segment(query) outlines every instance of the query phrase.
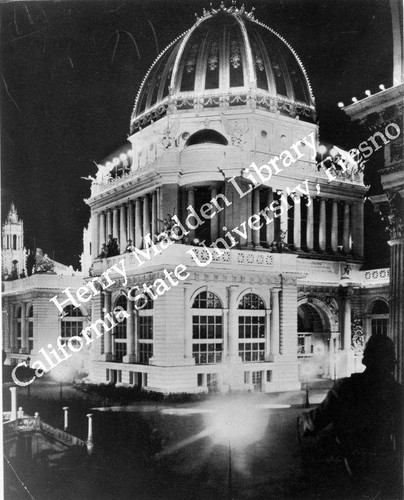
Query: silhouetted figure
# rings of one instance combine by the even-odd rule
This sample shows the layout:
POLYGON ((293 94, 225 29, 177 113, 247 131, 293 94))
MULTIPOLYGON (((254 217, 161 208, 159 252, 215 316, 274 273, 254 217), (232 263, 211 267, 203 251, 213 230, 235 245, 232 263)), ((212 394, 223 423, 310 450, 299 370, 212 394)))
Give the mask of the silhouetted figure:
POLYGON ((362 362, 366 367, 365 371, 337 381, 324 400, 318 407, 302 415, 299 422, 299 429, 302 436, 314 434, 332 424, 349 473, 353 480, 354 493, 358 494, 360 499, 367 491, 377 492, 377 498, 391 499, 400 498, 400 453, 402 449, 402 389, 400 384, 395 381, 392 374, 396 362, 394 344, 388 337, 380 335, 372 335, 366 345, 362 362))
POLYGON ((107 245, 108 257, 111 256, 111 250, 113 243, 113 239, 111 233, 108 237, 108 239, 106 245, 107 245))
POLYGON ((110 252, 108 256, 115 256, 120 254, 120 251, 117 238, 113 238, 110 248, 110 252))
POLYGON ((104 243, 102 246, 100 254, 96 257, 99 258, 104 258, 108 257, 108 248, 106 244, 104 243))
POLYGON ((127 245, 125 251, 127 253, 129 253, 135 250, 135 248, 132 243, 132 241, 130 238, 127 243, 127 245))

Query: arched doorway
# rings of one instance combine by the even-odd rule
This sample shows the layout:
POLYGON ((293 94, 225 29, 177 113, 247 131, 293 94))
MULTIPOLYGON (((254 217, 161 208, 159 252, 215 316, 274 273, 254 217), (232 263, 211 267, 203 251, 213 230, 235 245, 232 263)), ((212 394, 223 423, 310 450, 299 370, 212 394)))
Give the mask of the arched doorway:
POLYGON ((315 378, 330 378, 330 373, 329 353, 330 351, 330 323, 328 317, 321 307, 312 303, 307 302, 298 306, 297 354, 299 363, 299 375, 301 380, 305 380, 315 378))

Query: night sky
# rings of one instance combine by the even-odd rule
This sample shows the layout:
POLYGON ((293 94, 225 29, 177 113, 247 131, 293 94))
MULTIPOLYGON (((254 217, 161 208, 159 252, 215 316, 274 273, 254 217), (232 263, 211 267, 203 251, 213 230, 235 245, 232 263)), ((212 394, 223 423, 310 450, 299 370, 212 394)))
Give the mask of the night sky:
MULTIPOLYGON (((88 223, 89 210, 83 199, 90 196, 90 183, 79 178, 97 172, 93 161, 98 162, 126 141, 133 104, 144 75, 160 51, 195 22, 194 13, 209 7, 209 1, 137 0, 113 2, 101 1, 3 3, 0 8, 1 24, 1 109, 2 221, 6 215, 12 199, 24 221, 26 245, 30 249, 36 245, 60 262, 77 267, 82 249, 82 229, 88 223)), ((248 11, 254 6, 256 18, 280 33, 295 49, 307 70, 315 95, 320 128, 320 140, 347 148, 354 147, 371 134, 352 124, 336 104, 340 101, 350 104, 352 95, 363 99, 366 88, 376 93, 381 82, 388 88, 392 83, 392 41, 390 12, 387 0, 256 0, 244 2, 248 11)), ((368 266, 384 267, 388 252, 381 224, 366 203, 367 223, 365 230, 368 266)), ((368 178, 374 192, 379 188, 374 171, 377 157, 369 166, 368 178)))

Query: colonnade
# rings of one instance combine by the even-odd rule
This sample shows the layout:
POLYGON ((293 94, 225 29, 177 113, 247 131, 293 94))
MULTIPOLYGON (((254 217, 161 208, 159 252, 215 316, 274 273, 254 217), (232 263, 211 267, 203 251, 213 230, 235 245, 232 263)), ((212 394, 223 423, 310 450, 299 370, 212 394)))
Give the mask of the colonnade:
POLYGON ((155 235, 161 232, 160 224, 158 220, 160 217, 160 188, 157 189, 134 200, 129 200, 126 202, 103 211, 92 211, 91 229, 92 257, 94 259, 99 255, 102 245, 107 242, 109 236, 116 238, 122 254, 126 246, 128 241, 131 240, 133 245, 142 249, 143 237, 149 234, 155 235))
MULTIPOLYGON (((289 228, 288 220, 291 216, 293 220, 293 233, 286 241, 292 242, 294 250, 302 250, 302 204, 306 205, 306 224, 305 235, 306 243, 305 247, 309 251, 315 251, 315 242, 318 241, 318 249, 324 253, 327 249, 327 227, 331 225, 331 251, 337 254, 340 238, 342 242, 342 248, 345 254, 354 253, 363 257, 363 201, 354 202, 331 200, 327 198, 317 197, 319 204, 318 233, 315 235, 314 204, 315 198, 311 198, 309 205, 307 198, 294 193, 294 202, 290 203, 295 208, 286 210, 284 204, 280 219, 280 228, 281 232, 287 232, 289 228), (339 213, 338 206, 341 202, 343 204, 342 237, 339 237, 339 213), (332 203, 331 217, 327 217, 327 203, 332 203)), ((271 188, 261 190, 255 189, 252 194, 252 214, 258 214, 262 205, 262 197, 267 207, 274 201, 274 194, 271 188)), ((266 242, 269 246, 274 241, 275 223, 266 224, 266 242)), ((260 246, 260 232, 255 230, 252 233, 252 246, 260 246)), ((268 211, 268 217, 272 217, 272 212, 268 211)))
MULTIPOLYGON (((268 218, 261 217, 265 231, 265 242, 269 247, 280 235, 275 228, 287 235, 285 239, 296 250, 317 251, 323 252, 330 250, 336 254, 341 246, 344 253, 363 256, 363 200, 356 202, 319 197, 307 199, 294 193, 294 202, 289 198, 288 206, 293 208, 286 209, 285 197, 282 202, 274 196, 272 188, 256 189, 246 195, 246 200, 240 200, 240 206, 231 206, 232 216, 228 219, 226 209, 209 219, 211 243, 224 234, 222 228, 225 224, 230 229, 246 221, 253 215, 258 215, 262 206, 269 207, 276 199, 283 207, 278 223, 272 211, 267 212, 268 218), (302 223, 302 209, 306 218, 305 228, 302 223), (315 221, 315 199, 319 206, 315 221), (289 218, 293 218, 293 231, 290 230, 289 218), (331 225, 331 240, 327 239, 328 229, 331 225), (339 211, 339 204, 343 204, 343 209, 339 211), (331 209, 327 210, 327 204, 331 204, 331 209), (267 223, 269 217, 273 222, 267 223)), ((162 211, 162 187, 142 196, 103 211, 92 211, 92 256, 94 260, 100 252, 101 245, 107 242, 109 235, 117 239, 122 254, 130 238, 134 247, 142 249, 143 239, 149 233, 153 235, 159 234, 163 229, 159 220, 163 220, 162 211)), ((181 192, 183 216, 179 218, 184 224, 187 214, 186 207, 192 206, 198 214, 202 207, 196 205, 196 188, 190 186, 181 192)), ((258 247, 263 244, 261 230, 251 230, 247 223, 246 229, 247 233, 245 240, 240 242, 240 246, 248 246, 258 247)), ((213 185, 210 189, 210 199, 216 199, 219 189, 213 185)), ((190 229, 187 237, 190 242, 195 238, 195 230, 190 229)))

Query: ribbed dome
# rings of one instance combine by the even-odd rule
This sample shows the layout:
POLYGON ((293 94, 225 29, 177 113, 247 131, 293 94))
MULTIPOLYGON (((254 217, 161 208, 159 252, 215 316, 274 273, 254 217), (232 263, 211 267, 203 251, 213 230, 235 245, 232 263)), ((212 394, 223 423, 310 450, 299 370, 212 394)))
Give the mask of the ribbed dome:
POLYGON ((243 7, 239 9, 234 6, 227 8, 222 4, 219 10, 204 11, 204 15, 198 19, 194 26, 174 41, 160 54, 147 73, 137 96, 131 122, 131 133, 165 114, 169 105, 174 110, 216 107, 226 105, 232 106, 249 104, 251 98, 255 99, 256 106, 294 116, 298 113, 304 119, 312 121, 314 116, 314 100, 305 70, 297 55, 288 43, 279 35, 271 29, 255 20, 252 13, 246 13, 243 7))

